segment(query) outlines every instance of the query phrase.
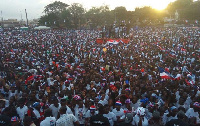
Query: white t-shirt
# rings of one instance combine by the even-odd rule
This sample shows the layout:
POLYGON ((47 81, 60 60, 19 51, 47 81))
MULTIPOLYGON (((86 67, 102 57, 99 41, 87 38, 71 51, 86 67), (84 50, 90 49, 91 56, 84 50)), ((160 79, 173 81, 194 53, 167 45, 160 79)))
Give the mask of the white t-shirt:
POLYGON ((54 117, 46 117, 40 124, 40 126, 55 126, 56 122, 56 118, 54 117))
POLYGON ((40 117, 40 112, 34 108, 33 112, 38 120, 40 117))
MULTIPOLYGON (((70 110, 72 109, 70 108, 66 105, 67 110, 66 113, 68 114, 72 114, 74 113, 70 110)), ((58 112, 61 107, 61 104, 59 102, 58 112)))
POLYGON ((17 110, 16 108, 17 113, 20 117, 21 120, 23 120, 25 115, 26 113, 27 115, 28 107, 24 105, 23 108, 17 107, 17 110))
POLYGON ((186 113, 185 115, 189 118, 194 117, 196 117, 196 121, 197 119, 196 123, 199 124, 200 124, 200 120, 198 112, 194 112, 194 109, 193 108, 189 108, 186 113))
POLYGON ((64 114, 60 116, 60 117, 56 122, 56 126, 74 126, 74 124, 73 123, 77 121, 77 118, 72 114, 64 114))
POLYGON ((58 108, 53 105, 55 104, 52 104, 48 107, 52 110, 52 114, 57 120, 58 111, 59 113, 59 106, 58 108))
POLYGON ((118 112, 116 108, 115 107, 112 111, 116 116, 117 118, 117 116, 121 117, 121 116, 125 115, 124 111, 121 107, 119 111, 118 112))
POLYGON ((84 124, 85 122, 85 115, 87 110, 84 105, 83 108, 76 107, 74 108, 75 114, 75 116, 78 120, 80 124, 84 124))
POLYGON ((170 117, 166 116, 168 115, 168 113, 164 113, 163 117, 162 118, 163 123, 164 125, 172 119, 178 119, 177 116, 177 114, 175 117, 171 116, 170 117))
MULTIPOLYGON (((85 115, 85 118, 91 118, 89 117, 93 116, 90 111, 91 110, 88 110, 85 115)), ((97 115, 98 113, 98 111, 95 111, 94 115, 97 115)))
POLYGON ((117 121, 116 115, 112 112, 107 113, 109 114, 103 114, 104 117, 108 118, 110 125, 111 126, 115 125, 114 124, 114 121, 117 121))
MULTIPOLYGON (((132 125, 134 125, 138 126, 139 120, 140 122, 140 117, 137 115, 136 114, 133 118, 132 125)), ((145 116, 144 119, 142 122, 142 126, 148 126, 148 121, 145 116)))

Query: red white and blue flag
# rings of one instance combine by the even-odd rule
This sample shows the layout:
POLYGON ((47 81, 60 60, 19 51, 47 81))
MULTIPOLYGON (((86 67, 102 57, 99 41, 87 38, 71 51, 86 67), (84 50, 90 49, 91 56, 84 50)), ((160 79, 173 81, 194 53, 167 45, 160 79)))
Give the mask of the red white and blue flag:
POLYGON ((159 68, 160 77, 163 79, 174 79, 174 77, 167 71, 163 68, 159 67, 158 70, 159 68))

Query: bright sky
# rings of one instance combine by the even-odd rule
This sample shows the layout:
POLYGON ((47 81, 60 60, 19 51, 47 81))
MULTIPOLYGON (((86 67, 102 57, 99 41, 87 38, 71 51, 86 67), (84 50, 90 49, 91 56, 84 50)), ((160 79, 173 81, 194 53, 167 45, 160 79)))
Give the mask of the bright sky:
MULTIPOLYGON (((5 19, 21 19, 25 20, 25 8, 27 11, 29 20, 32 19, 39 18, 42 14, 43 16, 43 11, 45 6, 57 0, 0 0, 0 13, 0 17, 3 17, 5 19)), ((60 1, 70 5, 70 4, 74 3, 78 3, 82 4, 84 8, 89 9, 93 6, 97 6, 96 7, 104 5, 108 5, 111 10, 113 10, 115 7, 122 6, 126 7, 126 9, 132 11, 137 7, 150 6, 156 9, 161 10, 167 7, 167 5, 171 2, 176 1, 174 0, 60 0, 60 1)))

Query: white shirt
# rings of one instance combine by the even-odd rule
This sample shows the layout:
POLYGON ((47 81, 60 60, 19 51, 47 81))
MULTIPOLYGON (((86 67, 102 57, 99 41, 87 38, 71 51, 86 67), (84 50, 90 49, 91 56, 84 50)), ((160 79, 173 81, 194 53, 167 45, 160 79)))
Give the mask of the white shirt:
POLYGON ((52 111, 53 116, 57 119, 57 116, 59 111, 59 107, 57 108, 53 105, 55 104, 51 104, 49 107, 52 111))
POLYGON ((120 117, 124 115, 125 115, 124 112, 124 111, 121 107, 119 111, 118 112, 116 108, 111 111, 115 114, 115 115, 120 117))
POLYGON ((110 125, 111 126, 115 125, 114 124, 114 121, 117 121, 116 115, 112 112, 107 113, 109 114, 103 114, 104 117, 108 118, 110 125))
POLYGON ((40 124, 40 126, 55 126, 56 122, 56 118, 54 117, 46 117, 40 124))
MULTIPOLYGON (((91 110, 88 110, 85 115, 85 118, 91 118, 89 117, 93 116, 90 111, 91 110)), ((98 114, 98 111, 95 111, 94 115, 98 114)))
POLYGON ((60 116, 60 117, 56 122, 56 126, 74 126, 74 124, 73 123, 77 121, 77 118, 72 114, 64 114, 60 116))
POLYGON ((164 125, 172 119, 178 119, 177 116, 177 114, 175 117, 171 116, 170 117, 166 116, 168 115, 168 113, 164 113, 163 117, 162 118, 163 123, 164 125))
POLYGON ((78 120, 80 124, 84 124, 85 122, 85 115, 87 110, 84 105, 83 108, 76 107, 74 108, 75 114, 75 116, 78 120), (81 115, 83 116, 80 116, 81 115))
MULTIPOLYGON (((134 125, 138 126, 139 120, 140 122, 140 117, 137 115, 136 114, 133 118, 132 125, 134 125)), ((148 126, 148 121, 145 116, 144 119, 142 122, 142 126, 148 126)))
MULTIPOLYGON (((74 113, 70 110, 72 109, 70 108, 66 105, 67 110, 66 111, 67 114, 72 114, 74 113)), ((59 102, 58 112, 61 107, 61 104, 59 102)))
POLYGON ((199 124, 200 124, 200 120, 198 112, 194 112, 194 109, 193 108, 189 108, 186 113, 185 115, 189 118, 194 117, 196 117, 196 123, 199 124))
POLYGON ((21 120, 23 120, 25 115, 26 113, 27 115, 28 107, 24 105, 23 108, 17 107, 17 110, 16 108, 17 113, 20 117, 21 120))
POLYGON ((34 109, 33 112, 38 120, 40 117, 40 112, 34 108, 32 109, 34 109))

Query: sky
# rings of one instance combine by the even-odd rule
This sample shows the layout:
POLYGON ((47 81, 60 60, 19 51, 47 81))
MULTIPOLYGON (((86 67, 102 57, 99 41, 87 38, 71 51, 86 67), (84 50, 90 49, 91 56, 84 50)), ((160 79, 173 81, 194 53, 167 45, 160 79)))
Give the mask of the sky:
MULTIPOLYGON (((40 16, 44 15, 43 11, 45 6, 57 0, 1 0, 0 1, 0 17, 3 17, 3 19, 16 19, 20 20, 21 19, 25 20, 26 18, 25 13, 25 9, 26 9, 29 21, 30 20, 40 18, 40 16)), ((122 6, 126 7, 127 10, 132 11, 137 7, 151 6, 153 8, 160 10, 164 9, 169 3, 174 1, 176 0, 58 0, 67 4, 70 5, 73 3, 78 3, 82 4, 85 9, 88 10, 92 7, 94 6, 97 7, 104 5, 108 5, 110 9, 111 10, 112 10, 116 7, 122 6)))

